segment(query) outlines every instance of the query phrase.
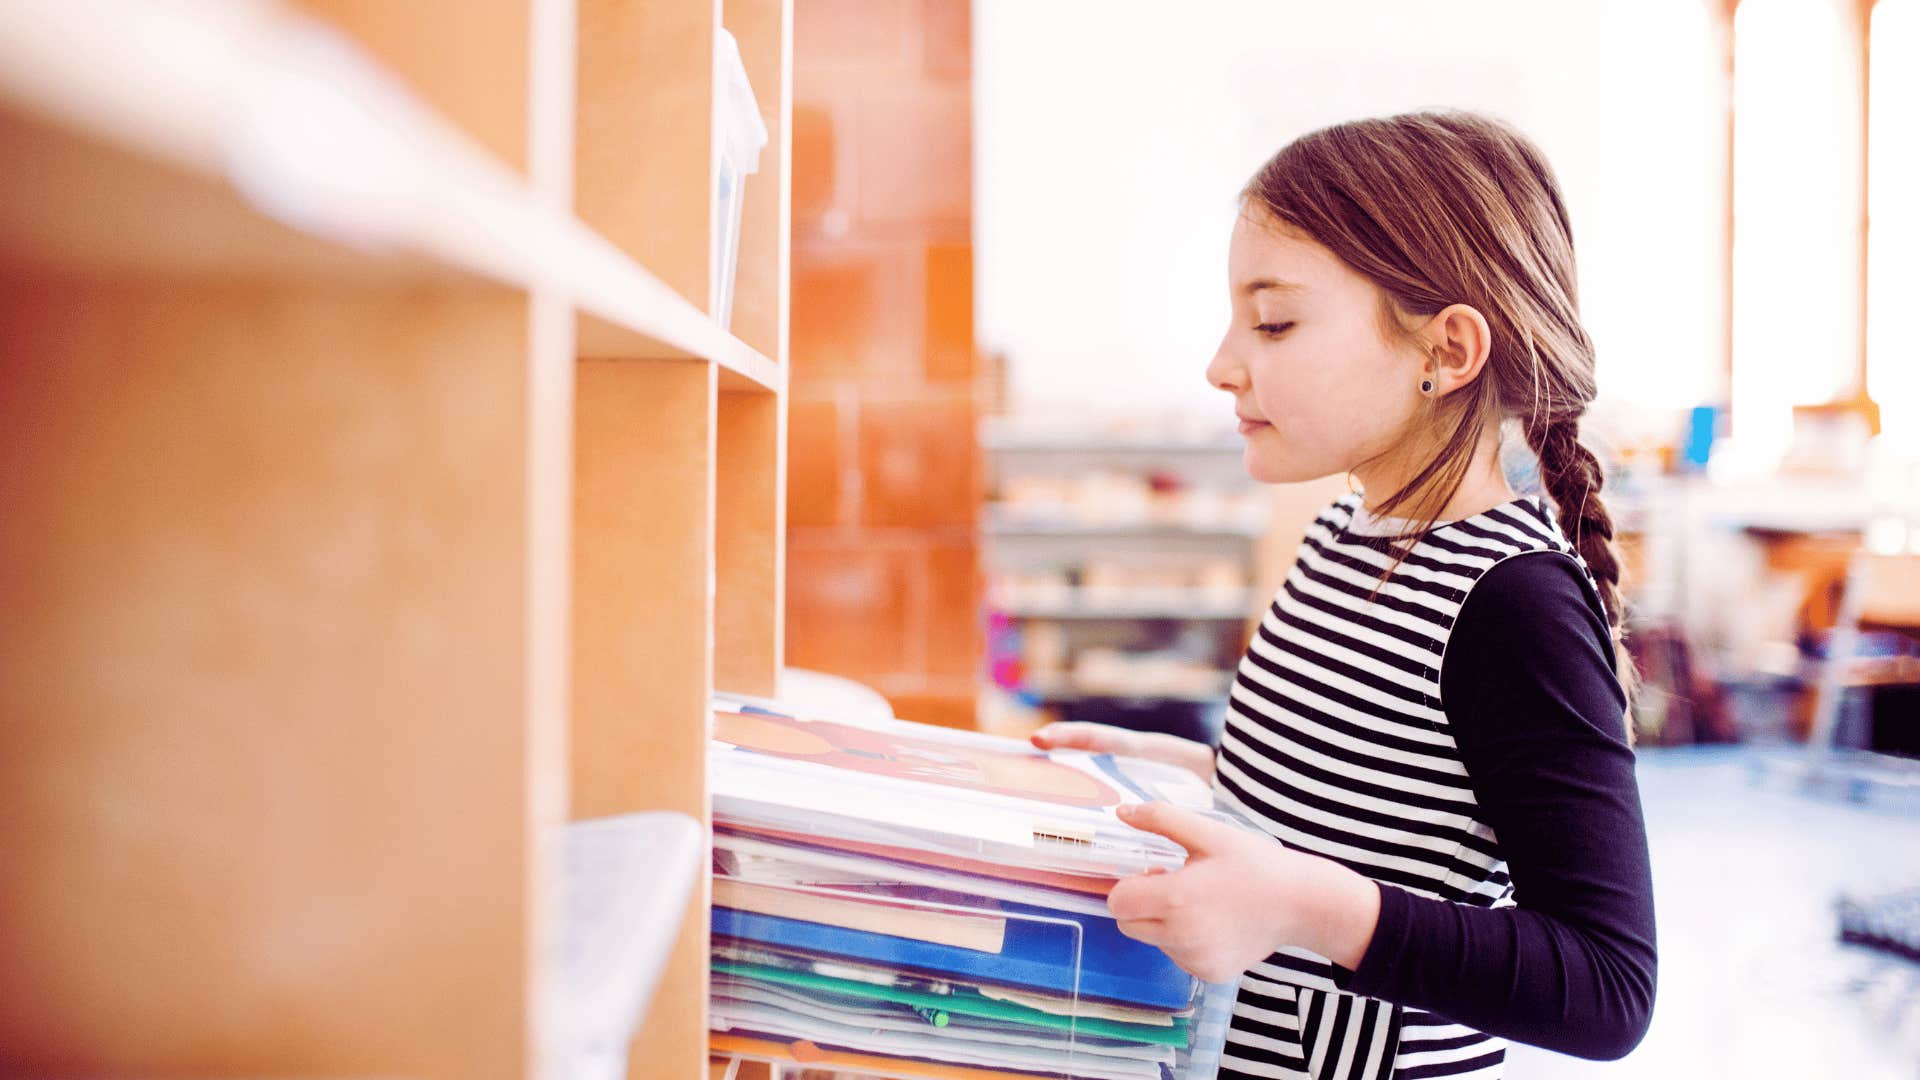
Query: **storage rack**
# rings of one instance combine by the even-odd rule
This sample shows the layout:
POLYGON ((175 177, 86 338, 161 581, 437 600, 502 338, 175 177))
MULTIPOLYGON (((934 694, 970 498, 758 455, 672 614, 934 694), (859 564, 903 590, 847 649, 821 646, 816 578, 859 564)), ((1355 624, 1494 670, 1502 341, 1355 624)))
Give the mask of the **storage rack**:
MULTIPOLYGON (((566 822, 662 808, 709 821, 704 759, 714 689, 770 695, 781 658, 788 304, 792 14, 790 0, 310 0, 306 2, 10 0, 0 12, 0 838, 0 1072, 49 1075, 530 1077, 542 1073, 540 1003, 557 978, 543 948, 560 916, 551 854, 566 822), (731 331, 709 318, 716 285, 717 33, 734 34, 771 138, 746 186, 731 331)), ((687 1078, 706 1071, 707 854, 705 841, 667 872, 696 878, 628 1075, 687 1078)))
MULTIPOLYGON (((1027 599, 997 602, 999 612, 1024 627, 1041 620, 1059 623, 1075 641, 1139 639, 1158 629, 1191 627, 1220 639, 1218 652, 1224 666, 1243 649, 1263 564, 1261 550, 1269 528, 1266 520, 1226 520, 1189 524, 1147 520, 1110 523, 1023 519, 994 504, 983 522, 991 574, 997 575, 1044 566, 1073 567, 1091 553, 1174 558, 1216 556, 1239 562, 1249 585, 1232 599, 1189 592, 1102 599, 1078 588, 1046 601, 1027 599)), ((1078 432, 1051 435, 991 421, 983 427, 982 442, 989 455, 995 491, 1002 491, 1009 477, 1031 472, 1068 477, 1089 469, 1165 472, 1224 490, 1245 490, 1253 485, 1244 473, 1242 445, 1237 438, 1203 438, 1177 435, 1112 435, 1078 432)), ((1088 691, 1067 678, 1028 678, 1020 691, 1044 705, 1071 707, 1083 702, 1109 701, 1116 708, 1151 708, 1157 703, 1214 704, 1224 699, 1230 670, 1222 665, 1216 686, 1154 689, 1122 693, 1088 691)))

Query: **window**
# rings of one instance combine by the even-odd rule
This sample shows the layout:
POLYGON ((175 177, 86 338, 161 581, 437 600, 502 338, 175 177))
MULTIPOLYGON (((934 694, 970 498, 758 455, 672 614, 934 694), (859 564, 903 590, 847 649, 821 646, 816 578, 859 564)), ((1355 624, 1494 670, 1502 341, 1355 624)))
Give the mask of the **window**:
POLYGON ((1859 43, 1850 0, 1741 0, 1734 17, 1732 435, 1755 460, 1777 459, 1790 439, 1793 404, 1826 402, 1853 395, 1860 351, 1861 169, 1862 112, 1859 43))
POLYGON ((1880 0, 1872 11, 1870 32, 1868 297, 1867 356, 1869 393, 1881 406, 1882 429, 1920 442, 1920 352, 1912 329, 1902 326, 1920 292, 1920 270, 1915 261, 1920 248, 1920 208, 1913 199, 1920 188, 1920 3, 1915 0, 1880 0))

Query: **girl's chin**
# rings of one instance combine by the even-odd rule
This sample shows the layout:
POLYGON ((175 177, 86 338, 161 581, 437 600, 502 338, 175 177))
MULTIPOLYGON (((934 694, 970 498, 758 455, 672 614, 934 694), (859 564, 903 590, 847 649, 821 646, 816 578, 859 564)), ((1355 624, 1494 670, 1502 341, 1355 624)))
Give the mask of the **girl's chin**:
POLYGON ((1289 484, 1316 480, 1333 473, 1327 468, 1316 468, 1275 460, 1271 447, 1261 448, 1269 452, 1262 453, 1250 444, 1243 455, 1243 466, 1248 476, 1258 482, 1270 484, 1289 484))
POLYGON ((1248 446, 1243 457, 1243 464, 1248 475, 1254 480, 1264 483, 1288 483, 1296 479, 1289 470, 1260 453, 1252 446, 1248 446))

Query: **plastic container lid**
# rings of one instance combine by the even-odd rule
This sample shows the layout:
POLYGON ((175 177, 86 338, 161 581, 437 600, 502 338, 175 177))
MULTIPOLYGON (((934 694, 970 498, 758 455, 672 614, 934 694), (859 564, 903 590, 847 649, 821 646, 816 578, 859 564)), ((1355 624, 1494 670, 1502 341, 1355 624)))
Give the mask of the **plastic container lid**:
POLYGON ((957 858, 969 863, 1101 879, 1184 865, 1187 852, 1173 840, 1123 824, 1114 809, 1121 804, 1162 800, 1240 828, 1255 828, 1214 802, 1211 786, 1192 773, 1164 763, 1068 750, 1041 752, 1022 740, 896 720, 857 725, 792 717, 765 710, 717 711, 709 752, 709 778, 716 822, 737 830, 829 839, 875 849, 957 858))
POLYGON ((759 154, 769 140, 769 132, 762 118, 735 39, 730 32, 723 28, 718 31, 716 56, 726 107, 719 119, 723 153, 739 173, 748 174, 757 172, 759 154))

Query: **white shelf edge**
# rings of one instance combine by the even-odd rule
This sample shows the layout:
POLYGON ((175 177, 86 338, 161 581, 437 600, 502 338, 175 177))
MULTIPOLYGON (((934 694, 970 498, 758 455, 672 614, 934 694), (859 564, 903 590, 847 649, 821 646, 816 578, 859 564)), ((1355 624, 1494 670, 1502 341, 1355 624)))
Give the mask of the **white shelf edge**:
POLYGON ((723 393, 752 392, 766 392, 785 394, 787 386, 787 373, 785 368, 741 343, 736 343, 737 347, 727 350, 720 360, 721 366, 720 389, 723 393))
POLYGON ((209 0, 156 4, 74 0, 12 0, 0 5, 0 98, 67 131, 222 185, 247 214, 285 226, 371 264, 412 260, 505 285, 564 294, 595 328, 581 335, 609 355, 706 360, 720 364, 730 391, 776 391, 786 384, 783 369, 719 327, 703 312, 566 210, 540 198, 523 177, 435 112, 338 30, 266 0, 209 0))

